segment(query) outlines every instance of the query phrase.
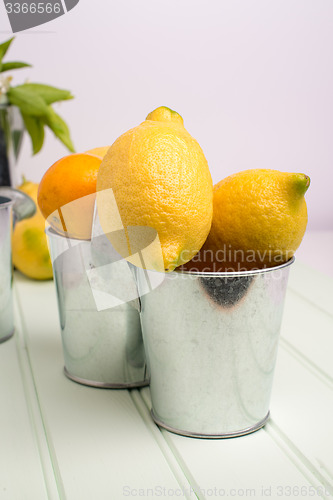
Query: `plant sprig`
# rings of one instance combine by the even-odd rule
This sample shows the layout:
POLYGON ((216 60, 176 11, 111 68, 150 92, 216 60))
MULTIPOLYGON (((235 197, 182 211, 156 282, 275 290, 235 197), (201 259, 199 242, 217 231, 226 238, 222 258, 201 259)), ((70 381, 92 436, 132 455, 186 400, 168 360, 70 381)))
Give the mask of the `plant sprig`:
MULTIPOLYGON (((56 102, 72 99, 73 97, 70 91, 43 84, 35 83, 25 83, 14 87, 9 84, 5 94, 9 103, 19 108, 27 131, 30 136, 32 142, 33 154, 39 153, 44 143, 44 129, 46 125, 54 134, 67 148, 70 152, 75 152, 68 127, 64 120, 53 110, 52 105, 56 102)), ((17 61, 3 63, 3 59, 15 37, 12 38, 0 44, 0 73, 4 73, 5 71, 23 68, 32 66, 29 64, 17 61)), ((11 80, 7 78, 7 82, 11 80)))

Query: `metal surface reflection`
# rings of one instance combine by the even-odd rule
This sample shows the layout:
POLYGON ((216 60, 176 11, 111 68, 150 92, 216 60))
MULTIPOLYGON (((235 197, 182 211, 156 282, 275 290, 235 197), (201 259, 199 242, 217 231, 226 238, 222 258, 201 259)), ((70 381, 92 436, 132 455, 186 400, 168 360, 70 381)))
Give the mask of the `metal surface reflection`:
POLYGON ((139 313, 129 299, 136 290, 133 276, 126 261, 112 262, 113 254, 109 254, 109 265, 104 257, 103 266, 96 266, 96 259, 93 254, 91 241, 75 240, 59 235, 49 228, 47 232, 51 246, 51 253, 57 292, 66 375, 73 380, 91 386, 120 388, 141 386, 148 384, 139 313))
POLYGON ((11 337, 14 332, 13 303, 12 298, 12 280, 13 274, 11 254, 11 238, 13 225, 17 221, 32 216, 35 212, 36 208, 32 199, 25 194, 19 191, 9 187, 0 187, 0 342, 3 342, 11 337))
POLYGON ((215 438, 242 435, 258 429, 266 422, 269 414, 269 405, 285 294, 290 263, 274 268, 251 272, 234 273, 230 276, 222 273, 206 273, 174 272, 166 275, 164 281, 149 293, 141 294, 141 290, 146 288, 146 277, 141 269, 137 270, 138 283, 142 307, 141 319, 148 366, 151 377, 150 385, 153 417, 158 424, 180 434, 215 438))

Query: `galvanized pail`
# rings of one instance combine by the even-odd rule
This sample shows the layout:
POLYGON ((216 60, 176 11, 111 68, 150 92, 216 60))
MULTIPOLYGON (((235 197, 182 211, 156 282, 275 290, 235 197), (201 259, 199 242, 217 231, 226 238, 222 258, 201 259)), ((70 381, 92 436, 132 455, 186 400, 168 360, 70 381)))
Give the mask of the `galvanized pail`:
POLYGON ((151 376, 150 385, 153 418, 157 424, 169 430, 183 435, 214 438, 238 436, 252 432, 262 427, 268 419, 270 398, 289 269, 293 259, 281 266, 260 270, 226 273, 209 273, 177 271, 165 275, 158 287, 154 286, 158 273, 137 268, 136 272, 141 303, 141 321, 149 371, 151 376))
POLYGON ((14 326, 13 305, 12 290, 13 272, 11 246, 12 229, 15 222, 25 218, 31 217, 35 212, 36 208, 32 199, 24 193, 9 187, 1 187, 0 188, 0 342, 3 342, 11 337, 14 332, 14 326))
POLYGON ((134 279, 126 261, 122 260, 108 265, 95 266, 98 259, 94 258, 94 249, 91 240, 79 240, 62 236, 49 227, 46 232, 49 239, 54 277, 56 285, 65 365, 65 374, 74 381, 91 386, 110 388, 129 388, 148 384, 139 314, 134 301, 127 300, 135 286, 134 279), (106 285, 109 293, 104 292, 106 285), (121 292, 125 298, 121 299, 121 292))

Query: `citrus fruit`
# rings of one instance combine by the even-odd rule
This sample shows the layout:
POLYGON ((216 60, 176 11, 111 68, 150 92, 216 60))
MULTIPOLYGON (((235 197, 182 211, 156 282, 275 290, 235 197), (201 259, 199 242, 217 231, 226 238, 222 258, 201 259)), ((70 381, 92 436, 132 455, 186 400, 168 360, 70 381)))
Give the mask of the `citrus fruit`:
POLYGON ((85 154, 91 154, 97 156, 101 158, 103 158, 107 152, 110 146, 105 146, 103 147, 97 147, 92 149, 85 152, 85 154))
POLYGON ((111 146, 102 161, 97 177, 97 205, 102 228, 108 235, 116 249, 125 258, 152 241, 154 232, 158 236, 160 253, 163 257, 160 262, 153 255, 150 260, 149 268, 169 271, 189 260, 197 253, 203 244, 210 230, 212 215, 212 181, 207 162, 202 150, 198 143, 184 128, 182 116, 166 107, 161 107, 149 114, 144 122, 120 136, 111 146), (119 221, 115 213, 114 204, 106 202, 105 191, 111 190, 126 234, 126 246, 117 225, 119 221), (114 232, 111 231, 114 220, 114 232))
MULTIPOLYGON (((45 233, 45 220, 37 206, 36 213, 31 218, 16 222, 12 237, 12 257, 14 266, 25 275, 33 279, 43 280, 52 278, 52 266, 45 233)), ((37 198, 38 184, 31 182, 25 180, 19 189, 30 196, 37 205, 37 198)))
POLYGON ((195 265, 195 260, 200 270, 206 265, 214 264, 214 270, 233 270, 238 271, 256 268, 272 267, 287 261, 292 257, 302 241, 307 225, 307 208, 304 196, 310 184, 310 178, 304 174, 296 173, 289 173, 266 169, 254 169, 239 172, 224 179, 214 186, 213 195, 213 219, 210 233, 199 255, 194 258, 191 264, 195 265))
POLYGON ((66 235, 70 237, 81 239, 89 239, 91 235, 92 222, 95 202, 97 173, 101 162, 101 158, 94 155, 82 153, 68 155, 62 158, 52 165, 45 173, 40 183, 38 193, 38 204, 43 215, 48 222, 58 233, 66 235))

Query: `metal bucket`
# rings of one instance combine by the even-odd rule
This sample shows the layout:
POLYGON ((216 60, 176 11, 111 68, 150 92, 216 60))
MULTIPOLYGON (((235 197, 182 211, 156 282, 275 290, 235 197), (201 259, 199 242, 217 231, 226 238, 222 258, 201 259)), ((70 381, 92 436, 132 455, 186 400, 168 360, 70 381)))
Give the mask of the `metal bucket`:
POLYGON ((56 286, 65 366, 65 374, 74 381, 91 386, 110 388, 125 388, 142 386, 148 384, 139 314, 134 301, 126 300, 135 284, 133 276, 126 261, 122 260, 111 265, 97 266, 91 240, 78 240, 59 235, 49 227, 46 232, 49 239, 54 278, 56 286), (127 297, 123 300, 111 295, 113 289, 116 295, 119 288, 127 297), (109 288, 109 294, 104 292, 106 284, 109 288), (104 306, 100 305, 104 299, 104 306))
POLYGON ((287 263, 277 267, 238 273, 208 273, 177 271, 165 275, 162 283, 154 288, 157 272, 136 269, 141 305, 141 321, 149 371, 151 375, 150 387, 152 402, 152 416, 157 424, 175 433, 196 437, 219 438, 243 435, 261 428, 268 419, 270 398, 289 269, 293 259, 287 263))
POLYGON ((0 197, 0 271, 1 275, 0 296, 0 342, 3 342, 12 336, 14 332, 13 306, 12 295, 12 274, 11 249, 12 214, 11 214, 13 202, 10 198, 0 197))
POLYGON ((14 332, 14 325, 13 308, 12 289, 13 273, 11 247, 11 243, 12 229, 15 222, 31 216, 34 214, 36 208, 33 200, 24 193, 9 187, 0 187, 0 342, 3 342, 11 337, 14 332))

